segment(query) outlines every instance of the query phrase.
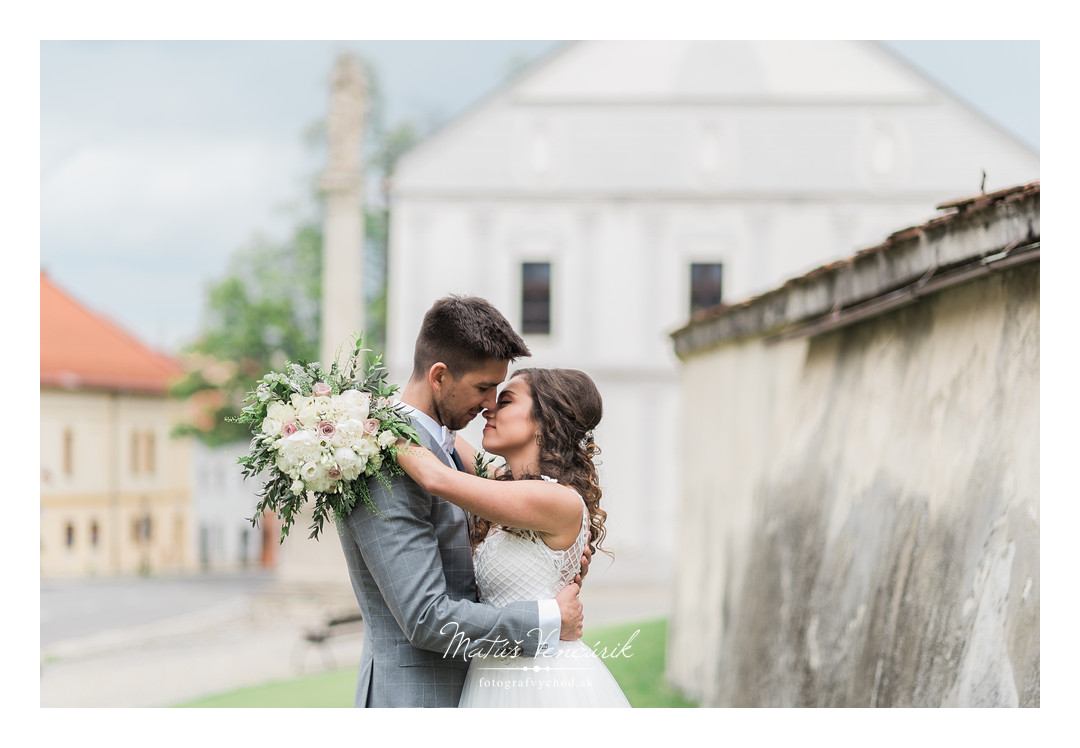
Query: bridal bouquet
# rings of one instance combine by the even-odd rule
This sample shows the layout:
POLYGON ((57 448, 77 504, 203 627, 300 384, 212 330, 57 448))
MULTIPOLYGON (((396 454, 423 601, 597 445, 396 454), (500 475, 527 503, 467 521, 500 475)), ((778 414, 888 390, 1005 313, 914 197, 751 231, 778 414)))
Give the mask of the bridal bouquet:
POLYGON ((331 513, 338 526, 360 500, 378 514, 365 479, 374 476, 390 488, 384 465, 390 473, 402 473, 393 456, 397 439, 404 438, 419 444, 419 437, 393 398, 398 388, 386 383, 387 374, 379 357, 364 371, 362 338, 358 338, 353 352, 341 366, 336 362, 325 372, 319 362, 286 364, 284 372, 268 372, 244 400, 246 404, 236 422, 249 424, 253 434, 248 454, 238 460, 245 478, 262 475, 267 479, 251 523, 257 527, 261 512, 271 510, 281 519, 281 543, 285 539, 297 513, 308 498, 314 501, 310 538, 317 538, 326 519, 331 513))

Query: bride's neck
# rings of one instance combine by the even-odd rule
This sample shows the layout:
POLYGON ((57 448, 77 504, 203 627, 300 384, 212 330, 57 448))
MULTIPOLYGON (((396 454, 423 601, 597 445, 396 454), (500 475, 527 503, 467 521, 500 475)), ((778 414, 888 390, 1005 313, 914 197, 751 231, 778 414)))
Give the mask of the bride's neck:
POLYGON ((512 475, 516 479, 520 478, 525 475, 539 475, 539 449, 533 448, 522 453, 506 456, 504 456, 506 464, 512 475))

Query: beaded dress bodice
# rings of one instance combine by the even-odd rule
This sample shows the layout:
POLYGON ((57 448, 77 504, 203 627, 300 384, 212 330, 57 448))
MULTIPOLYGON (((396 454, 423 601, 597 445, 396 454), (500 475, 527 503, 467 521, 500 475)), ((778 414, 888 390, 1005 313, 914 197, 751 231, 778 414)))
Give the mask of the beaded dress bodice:
MULTIPOLYGON (((566 550, 549 549, 536 530, 509 530, 496 525, 474 551, 474 566, 481 602, 500 607, 516 601, 547 599, 552 598, 579 573, 581 558, 585 547, 589 522, 588 510, 582 501, 583 516, 581 527, 575 542, 566 550)), ((548 482, 558 482, 543 475, 548 482)))

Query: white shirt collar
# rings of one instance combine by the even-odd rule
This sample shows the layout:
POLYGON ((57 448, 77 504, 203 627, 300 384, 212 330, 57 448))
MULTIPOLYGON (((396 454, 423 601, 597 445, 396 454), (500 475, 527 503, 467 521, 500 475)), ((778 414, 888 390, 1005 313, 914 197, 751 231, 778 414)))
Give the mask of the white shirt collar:
POLYGON ((450 457, 455 445, 456 431, 450 430, 446 427, 437 423, 432 417, 420 410, 402 401, 401 409, 422 425, 425 429, 442 447, 447 456, 450 457))

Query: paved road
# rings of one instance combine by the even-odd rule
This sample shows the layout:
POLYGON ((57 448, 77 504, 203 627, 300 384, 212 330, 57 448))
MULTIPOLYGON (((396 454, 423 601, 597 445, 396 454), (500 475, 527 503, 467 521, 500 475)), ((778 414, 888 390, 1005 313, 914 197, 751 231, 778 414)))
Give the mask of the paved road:
MULTIPOLYGON (((41 581, 41 649, 40 706, 45 707, 138 707, 170 706, 210 694, 326 669, 353 666, 359 661, 363 637, 354 632, 320 647, 306 641, 304 634, 331 616, 356 609, 349 589, 328 594, 279 584, 263 573, 165 578, 41 581)), ((591 585, 582 594, 588 626, 644 621, 669 614, 671 585, 591 585)))
POLYGON ((168 577, 109 578, 81 580, 42 580, 40 587, 40 633, 42 647, 64 640, 84 637, 104 631, 148 624, 217 607, 256 594, 273 580, 265 571, 256 570, 248 573, 214 574, 168 577))

